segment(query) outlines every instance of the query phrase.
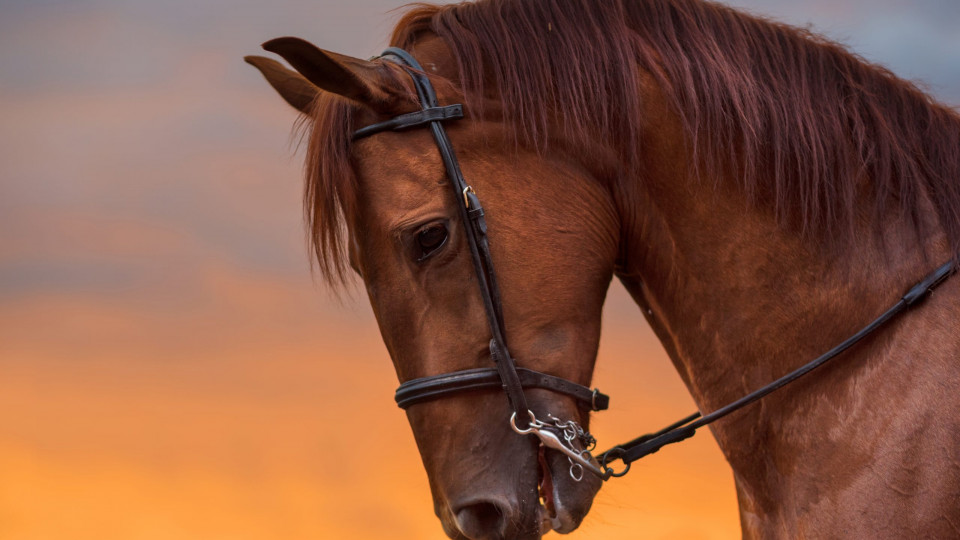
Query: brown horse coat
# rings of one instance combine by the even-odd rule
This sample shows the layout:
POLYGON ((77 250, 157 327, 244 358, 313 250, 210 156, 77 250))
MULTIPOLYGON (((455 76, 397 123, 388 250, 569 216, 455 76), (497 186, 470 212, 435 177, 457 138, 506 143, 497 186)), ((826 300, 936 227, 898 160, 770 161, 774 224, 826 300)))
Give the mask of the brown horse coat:
MULTIPOLYGON (((825 351, 874 318, 933 267, 960 254, 960 117, 890 73, 812 34, 697 0, 499 2, 412 9, 399 24, 391 42, 412 52, 432 77, 444 104, 466 102, 469 118, 448 128, 466 176, 485 200, 510 341, 521 364, 588 384, 595 358, 603 297, 612 274, 621 279, 643 310, 702 411, 710 411, 771 381, 825 351)), ((711 427, 735 474, 744 537, 956 537, 960 531, 960 279, 952 278, 917 311, 897 320, 837 362, 711 427)), ((336 280, 349 262, 362 276, 400 380, 489 364, 483 316, 439 160, 427 132, 384 133, 352 145, 348 136, 356 128, 418 107, 405 74, 397 66, 322 52, 299 40, 277 40, 267 48, 284 56, 304 77, 261 58, 251 58, 282 95, 313 119, 305 201, 320 271, 336 280), (419 230, 440 224, 449 235, 445 248, 425 262, 410 257, 419 230)), ((540 468, 535 444, 508 431, 502 394, 476 393, 413 406, 408 413, 429 476, 437 513, 451 538, 536 538, 549 527, 565 532, 579 525, 599 485, 565 479, 563 457, 551 454, 540 468), (536 486, 552 476, 553 494, 536 486)), ((572 401, 541 391, 531 392, 533 407, 589 421, 572 401)))

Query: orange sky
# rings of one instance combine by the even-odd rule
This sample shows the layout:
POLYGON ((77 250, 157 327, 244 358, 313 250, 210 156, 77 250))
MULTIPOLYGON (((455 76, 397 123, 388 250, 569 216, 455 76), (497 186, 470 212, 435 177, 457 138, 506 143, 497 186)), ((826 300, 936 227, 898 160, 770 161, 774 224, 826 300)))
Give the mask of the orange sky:
MULTIPOLYGON (((397 381, 362 293, 337 303, 310 276, 300 219, 300 155, 291 148, 293 113, 241 59, 266 39, 292 33, 331 49, 363 57, 378 52, 391 25, 394 2, 270 2, 270 7, 219 0, 122 3, 12 0, 0 10, 0 220, 0 539, 443 538, 409 427, 391 398, 397 381)), ((637 463, 629 476, 605 485, 584 524, 571 539, 656 538, 730 539, 740 535, 731 475, 708 431, 637 463)), ((613 396, 612 409, 597 416, 592 427, 602 446, 654 430, 695 409, 660 347, 619 285, 614 286, 608 305, 595 384, 613 396)), ((809 15, 779 2, 739 2, 801 22, 813 20, 883 53, 875 37, 885 18, 861 19, 873 3, 812 1, 809 15)), ((941 53, 924 55, 946 100, 958 103, 957 47, 943 49, 930 39, 956 39, 934 22, 920 22, 923 32, 889 38, 941 53)), ((922 21, 943 19, 933 7, 910 12, 922 21)), ((890 57, 921 70, 922 64, 890 57)))

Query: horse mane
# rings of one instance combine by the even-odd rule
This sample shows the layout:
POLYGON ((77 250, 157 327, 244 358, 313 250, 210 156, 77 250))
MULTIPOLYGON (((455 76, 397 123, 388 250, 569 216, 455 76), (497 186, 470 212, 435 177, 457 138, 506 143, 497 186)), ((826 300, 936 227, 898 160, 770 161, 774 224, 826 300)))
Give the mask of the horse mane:
MULTIPOLYGON (((960 115, 934 101, 914 85, 811 32, 739 12, 719 4, 695 0, 484 0, 443 6, 417 4, 400 19, 390 43, 407 48, 428 32, 443 38, 455 58, 469 111, 481 111, 483 97, 500 99, 504 123, 519 143, 541 151, 547 147, 554 125, 568 141, 600 141, 619 152, 626 166, 619 183, 636 182, 639 170, 639 66, 654 75, 682 119, 699 172, 719 178, 724 171, 736 171, 742 188, 754 203, 768 205, 783 224, 824 242, 850 237, 862 212, 857 203, 867 196, 873 199, 868 218, 878 225, 894 210, 911 219, 920 236, 922 199, 932 201, 953 253, 960 254, 960 115)), ((305 204, 312 246, 324 276, 343 279, 345 259, 344 221, 353 222, 357 186, 349 160, 350 103, 326 96, 315 105, 313 130, 308 153, 305 204)))

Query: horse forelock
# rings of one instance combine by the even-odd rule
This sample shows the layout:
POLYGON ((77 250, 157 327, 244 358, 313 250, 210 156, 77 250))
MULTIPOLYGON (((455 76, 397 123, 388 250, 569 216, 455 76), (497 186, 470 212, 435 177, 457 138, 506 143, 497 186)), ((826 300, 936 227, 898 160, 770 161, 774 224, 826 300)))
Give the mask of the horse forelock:
MULTIPOLYGON (((543 151, 556 129, 570 141, 600 141, 619 151, 626 171, 617 181, 635 184, 642 156, 639 146, 641 109, 638 67, 654 75, 682 120, 694 154, 692 164, 700 175, 720 178, 735 170, 741 187, 756 204, 768 205, 784 225, 826 242, 850 239, 864 195, 872 199, 871 217, 878 225, 892 209, 901 211, 919 227, 921 198, 933 202, 954 254, 960 253, 960 124, 958 112, 936 103, 913 84, 813 33, 698 0, 544 0, 482 0, 476 3, 441 6, 417 4, 400 19, 390 43, 409 48, 427 32, 443 38, 455 58, 468 109, 482 116, 483 98, 499 98, 506 127, 520 144, 543 151)), ((343 100, 326 96, 316 104, 313 133, 308 153, 305 204, 312 246, 324 275, 342 280, 347 259, 343 223, 355 219, 356 182, 349 161, 349 136, 353 107, 343 100)), ((618 193, 633 193, 632 185, 622 185, 618 193)))
POLYGON ((308 225, 307 238, 311 252, 324 281, 335 289, 346 282, 346 270, 349 259, 347 240, 347 224, 356 222, 358 189, 356 176, 350 158, 350 139, 353 132, 353 120, 357 106, 348 100, 324 91, 315 101, 311 115, 302 117, 305 127, 310 131, 305 164, 305 187, 303 201, 304 214, 308 225))

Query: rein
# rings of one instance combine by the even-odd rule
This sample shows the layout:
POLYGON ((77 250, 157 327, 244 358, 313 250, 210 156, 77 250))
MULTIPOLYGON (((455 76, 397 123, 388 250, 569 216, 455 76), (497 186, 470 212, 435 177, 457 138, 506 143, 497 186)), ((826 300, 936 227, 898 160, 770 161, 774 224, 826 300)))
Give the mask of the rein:
POLYGON ((544 388, 573 397, 583 407, 593 411, 606 410, 610 398, 598 391, 556 376, 524 368, 518 368, 507 347, 500 295, 490 254, 483 208, 473 188, 466 183, 442 122, 464 118, 462 104, 439 106, 435 91, 418 62, 407 51, 392 47, 384 51, 381 57, 399 64, 412 78, 422 109, 364 127, 354 132, 351 140, 357 140, 385 131, 397 131, 424 126, 430 128, 458 203, 459 214, 464 227, 492 338, 489 343, 490 355, 496 367, 470 369, 419 378, 402 383, 396 391, 395 400, 401 408, 463 392, 481 389, 503 388, 512 411, 509 423, 518 434, 535 434, 543 446, 563 452, 570 460, 570 475, 578 481, 586 469, 604 480, 625 475, 633 462, 663 447, 692 437, 699 428, 710 424, 754 402, 796 380, 831 360, 891 320, 917 304, 958 269, 952 261, 944 264, 915 285, 894 305, 859 331, 816 359, 763 387, 707 415, 697 412, 661 430, 616 446, 593 457, 590 453, 597 441, 573 420, 564 421, 548 414, 546 422, 538 419, 528 407, 523 388, 544 388), (617 460, 623 462, 623 470, 615 471, 610 465, 617 460))
POLYGON ((915 305, 956 271, 955 263, 951 261, 944 264, 915 285, 898 301, 886 311, 856 333, 822 355, 794 371, 743 397, 704 416, 697 412, 655 433, 645 435, 615 447, 597 456, 604 470, 611 471, 607 464, 619 459, 626 467, 618 473, 611 472, 610 476, 617 477, 622 476, 629 471, 631 463, 645 456, 656 452, 665 445, 682 441, 693 436, 698 428, 708 425, 758 400, 809 373, 840 354, 909 308, 915 305))

